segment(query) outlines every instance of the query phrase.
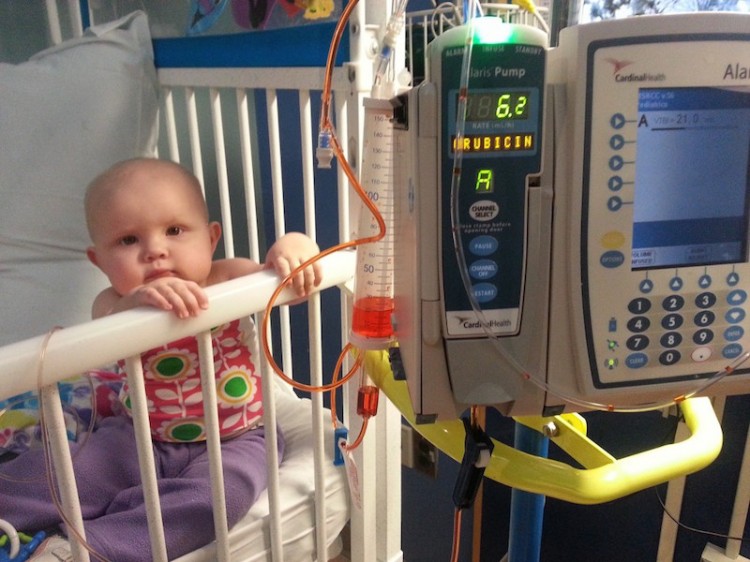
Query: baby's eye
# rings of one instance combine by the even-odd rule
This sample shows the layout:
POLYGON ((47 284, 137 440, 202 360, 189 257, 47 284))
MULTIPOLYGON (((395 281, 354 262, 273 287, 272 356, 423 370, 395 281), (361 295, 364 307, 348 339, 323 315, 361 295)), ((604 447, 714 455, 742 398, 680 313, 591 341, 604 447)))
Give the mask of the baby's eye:
POLYGON ((172 226, 168 228, 166 232, 168 236, 176 236, 182 233, 183 231, 182 227, 176 226, 172 226))
POLYGON ((127 235, 129 236, 125 236, 120 239, 120 244, 126 246, 132 245, 136 243, 137 243, 137 237, 133 235, 127 235))

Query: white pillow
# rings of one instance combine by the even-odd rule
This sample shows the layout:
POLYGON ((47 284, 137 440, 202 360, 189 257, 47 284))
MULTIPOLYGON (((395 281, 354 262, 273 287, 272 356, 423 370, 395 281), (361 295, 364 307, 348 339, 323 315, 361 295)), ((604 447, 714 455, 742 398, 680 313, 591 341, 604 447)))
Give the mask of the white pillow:
POLYGON ((89 29, 84 36, 44 51, 19 65, 0 64, 0 312, 0 346, 41 334, 56 325, 66 326, 89 320, 91 301, 107 285, 106 278, 86 260, 85 249, 89 244, 83 212, 84 189, 95 176, 115 162, 130 157, 154 154, 158 125, 158 88, 147 19, 140 11, 118 21, 89 29))

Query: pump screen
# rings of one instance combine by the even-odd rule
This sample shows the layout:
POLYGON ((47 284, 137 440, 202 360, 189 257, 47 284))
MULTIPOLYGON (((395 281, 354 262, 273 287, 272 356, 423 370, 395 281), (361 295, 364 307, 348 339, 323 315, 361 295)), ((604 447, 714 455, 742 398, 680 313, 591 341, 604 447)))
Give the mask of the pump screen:
POLYGON ((530 91, 509 90, 507 91, 485 91, 477 93, 469 93, 466 98, 466 106, 465 117, 466 121, 480 121, 512 119, 517 120, 524 120, 529 118, 529 111, 530 91))
POLYGON ((748 257, 748 215, 750 180, 750 88, 731 88, 693 87, 687 88, 643 88, 639 90, 635 166, 635 194, 633 204, 633 239, 631 265, 633 270, 745 262, 748 257))

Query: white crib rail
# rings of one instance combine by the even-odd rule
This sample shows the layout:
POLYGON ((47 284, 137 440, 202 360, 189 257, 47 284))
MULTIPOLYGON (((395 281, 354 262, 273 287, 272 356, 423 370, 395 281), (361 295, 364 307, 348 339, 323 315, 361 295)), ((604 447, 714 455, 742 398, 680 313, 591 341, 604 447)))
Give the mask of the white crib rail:
MULTIPOLYGON (((279 278, 271 272, 264 271, 206 288, 211 303, 209 310, 194 318, 180 320, 167 313, 142 309, 131 310, 56 331, 47 343, 39 381, 44 386, 101 366, 111 364, 121 359, 173 340, 193 335, 234 319, 264 310, 269 298, 278 285, 279 278)), ((38 387, 36 376, 40 354, 46 337, 43 335, 0 347, 0 400, 38 387)), ((349 281, 353 274, 353 252, 341 251, 321 259, 325 278, 319 289, 323 290, 349 281)), ((276 304, 282 305, 295 298, 294 292, 285 288, 276 304)))

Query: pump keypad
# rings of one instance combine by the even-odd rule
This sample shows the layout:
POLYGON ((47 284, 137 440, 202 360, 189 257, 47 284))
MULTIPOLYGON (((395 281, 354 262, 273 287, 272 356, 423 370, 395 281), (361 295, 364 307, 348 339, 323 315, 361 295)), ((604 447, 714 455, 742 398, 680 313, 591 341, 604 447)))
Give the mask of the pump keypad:
POLYGON ((669 366, 684 362, 703 362, 713 358, 735 359, 743 353, 743 348, 738 342, 744 335, 744 329, 740 324, 746 317, 745 306, 748 294, 743 290, 729 288, 717 291, 703 291, 691 294, 672 294, 664 296, 642 296, 632 299, 627 305, 629 316, 626 324, 628 335, 625 343, 628 353, 624 362, 629 368, 634 369, 657 364, 669 366))

